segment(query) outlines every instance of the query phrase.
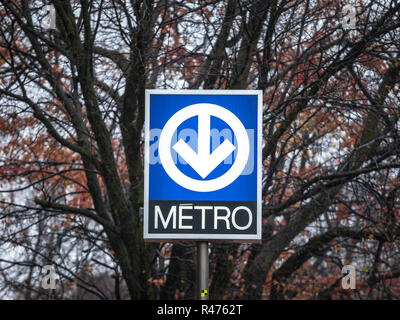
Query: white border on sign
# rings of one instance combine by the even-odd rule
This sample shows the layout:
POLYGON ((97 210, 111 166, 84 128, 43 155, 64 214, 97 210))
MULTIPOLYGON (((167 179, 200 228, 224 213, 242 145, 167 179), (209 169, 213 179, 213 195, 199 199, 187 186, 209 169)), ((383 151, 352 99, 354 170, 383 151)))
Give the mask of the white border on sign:
POLYGON ((262 90, 183 90, 145 89, 145 111, 144 136, 145 140, 144 161, 144 211, 143 215, 144 227, 143 233, 145 241, 154 242, 184 240, 230 240, 236 242, 248 243, 253 242, 260 242, 262 238, 262 203, 261 199, 262 185, 262 101, 263 97, 262 90), (257 194, 257 234, 188 234, 178 233, 174 234, 158 233, 148 233, 149 193, 149 154, 150 132, 150 95, 155 94, 174 94, 178 95, 182 94, 203 95, 229 95, 233 94, 246 95, 258 95, 257 134, 257 194))

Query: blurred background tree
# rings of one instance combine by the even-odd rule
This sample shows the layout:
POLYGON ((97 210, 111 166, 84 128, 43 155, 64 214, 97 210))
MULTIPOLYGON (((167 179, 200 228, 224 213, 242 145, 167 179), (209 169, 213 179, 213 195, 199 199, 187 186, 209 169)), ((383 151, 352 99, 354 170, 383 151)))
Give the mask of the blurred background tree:
POLYGON ((143 133, 145 89, 260 89, 264 92, 263 135, 263 240, 261 244, 210 244, 210 292, 212 298, 277 299, 400 299, 399 111, 400 51, 400 2, 393 0, 364 1, 210 0, 206 1, 154 0, 0 1, 0 297, 5 298, 32 299, 194 299, 194 243, 143 243, 141 208, 143 204, 143 133), (58 277, 56 290, 44 290, 40 284, 43 265, 55 265, 58 277), (357 271, 357 287, 353 290, 342 290, 342 265, 353 264, 357 271), (50 29, 45 19, 50 18, 45 5, 52 5, 55 13, 55 29, 50 29), (355 14, 355 28, 350 22, 346 4, 351 4, 355 14))

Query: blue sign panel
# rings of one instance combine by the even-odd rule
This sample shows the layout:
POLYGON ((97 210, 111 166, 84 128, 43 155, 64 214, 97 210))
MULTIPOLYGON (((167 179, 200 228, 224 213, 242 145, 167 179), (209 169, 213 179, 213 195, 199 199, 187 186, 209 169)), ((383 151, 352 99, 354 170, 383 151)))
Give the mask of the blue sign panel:
POLYGON ((261 239, 261 139, 262 95, 261 91, 245 90, 146 90, 145 140, 145 175, 144 236, 146 240, 160 241, 174 239, 188 240, 203 239, 212 239, 244 241, 257 241, 261 239))

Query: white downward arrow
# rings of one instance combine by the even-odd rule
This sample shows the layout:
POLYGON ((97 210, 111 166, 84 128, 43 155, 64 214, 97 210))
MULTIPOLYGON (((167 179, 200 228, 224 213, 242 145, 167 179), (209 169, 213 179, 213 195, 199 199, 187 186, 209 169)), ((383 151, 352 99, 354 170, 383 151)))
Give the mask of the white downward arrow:
POLYGON ((197 153, 181 139, 172 147, 196 172, 204 179, 228 156, 237 148, 228 140, 226 140, 211 153, 210 146, 210 114, 206 112, 202 112, 198 114, 198 148, 197 153))

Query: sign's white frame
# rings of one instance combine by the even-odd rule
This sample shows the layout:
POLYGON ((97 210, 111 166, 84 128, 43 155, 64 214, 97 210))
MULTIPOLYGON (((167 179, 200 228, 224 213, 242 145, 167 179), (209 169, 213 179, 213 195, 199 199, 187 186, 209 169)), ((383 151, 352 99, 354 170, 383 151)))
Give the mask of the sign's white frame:
POLYGON ((261 198, 262 184, 262 106, 262 90, 174 90, 152 89, 146 89, 145 94, 145 112, 144 135, 145 142, 144 157, 144 217, 143 221, 144 225, 144 241, 161 242, 181 241, 186 240, 190 241, 197 240, 213 240, 222 241, 227 240, 244 243, 261 242, 262 233, 262 202, 261 198), (149 198, 149 155, 150 133, 150 96, 155 94, 186 95, 257 95, 258 99, 257 114, 258 119, 257 128, 257 158, 256 163, 257 169, 257 234, 188 234, 178 233, 174 234, 166 233, 148 233, 148 216, 149 210, 148 206, 149 198))

